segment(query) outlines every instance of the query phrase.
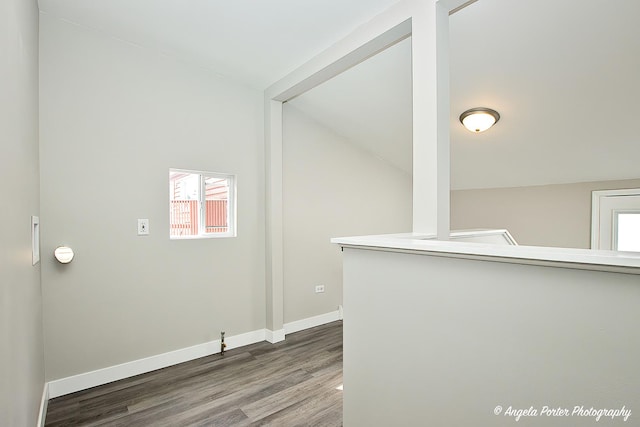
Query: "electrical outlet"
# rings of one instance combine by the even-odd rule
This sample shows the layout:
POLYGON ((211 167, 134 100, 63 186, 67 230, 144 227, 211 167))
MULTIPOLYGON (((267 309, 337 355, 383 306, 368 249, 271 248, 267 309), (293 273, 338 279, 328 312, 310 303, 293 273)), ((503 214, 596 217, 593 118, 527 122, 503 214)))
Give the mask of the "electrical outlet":
POLYGON ((144 235, 149 235, 149 219, 138 219, 138 233, 137 233, 139 236, 144 235))
POLYGON ((318 293, 324 293, 325 290, 325 286, 323 285, 316 285, 315 288, 315 292, 318 293))

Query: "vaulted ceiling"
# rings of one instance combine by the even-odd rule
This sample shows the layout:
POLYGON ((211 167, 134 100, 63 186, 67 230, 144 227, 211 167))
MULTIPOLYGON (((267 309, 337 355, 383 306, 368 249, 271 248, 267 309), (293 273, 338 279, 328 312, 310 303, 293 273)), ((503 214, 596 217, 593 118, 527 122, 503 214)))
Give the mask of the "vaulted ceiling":
MULTIPOLYGON (((634 178, 639 178, 640 138, 634 117, 640 110, 636 101, 640 98, 640 26, 635 22, 640 13, 640 2, 633 0, 616 0, 615 5, 593 0, 480 0, 450 17, 451 91, 451 180, 453 189, 507 187, 634 178), (457 117, 467 109, 481 106, 493 108, 501 112, 501 119, 495 127, 481 134, 472 134, 461 126, 457 117)), ((399 44, 293 101, 294 105, 362 147, 408 172, 412 163, 410 121, 411 108, 410 75, 411 54, 409 40, 399 44)))
MULTIPOLYGON (((636 124, 637 101, 640 97, 640 26, 636 22, 640 12, 638 0, 605 1, 597 0, 480 0, 450 17, 451 53, 451 143, 453 188, 485 188, 632 178, 639 178, 640 139, 636 124), (466 109, 485 105, 500 111, 502 118, 496 126, 483 134, 472 134, 459 125, 458 116, 466 109)), ((262 90, 394 3, 396 0, 277 0, 265 1, 177 0, 40 0, 41 11, 120 39, 211 69, 214 73, 262 90)), ((410 38, 292 101, 293 105, 366 150, 411 173, 411 57, 410 38)))
POLYGON ((40 11, 149 49, 209 68, 216 73, 262 90, 298 67, 398 0, 272 0, 266 1, 244 0, 39 0, 40 11))

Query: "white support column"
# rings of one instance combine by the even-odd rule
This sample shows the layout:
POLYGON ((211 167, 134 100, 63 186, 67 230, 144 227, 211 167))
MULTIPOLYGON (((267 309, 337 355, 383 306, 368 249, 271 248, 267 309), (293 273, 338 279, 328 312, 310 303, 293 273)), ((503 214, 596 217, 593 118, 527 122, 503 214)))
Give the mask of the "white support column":
POLYGON ((283 223, 282 150, 282 102, 266 98, 265 105, 266 189, 266 328, 272 332, 272 342, 281 341, 284 337, 282 332, 284 327, 283 310, 283 223))
POLYGON ((436 24, 436 1, 426 2, 415 1, 412 18, 412 66, 413 88, 413 233, 438 234, 438 225, 444 212, 438 208, 442 190, 438 184, 441 177, 448 176, 449 166, 439 163, 438 128, 438 88, 436 56, 437 49, 436 24))
POLYGON ((450 87, 449 64, 449 19, 450 5, 446 6, 438 2, 436 6, 436 37, 437 89, 437 162, 438 166, 437 177, 437 240, 449 240, 450 232, 450 87))
POLYGON ((412 8, 413 138, 413 232, 436 235, 439 240, 449 240, 450 226, 450 141, 449 38, 449 15, 478 0, 440 0, 431 2, 415 1, 412 8))

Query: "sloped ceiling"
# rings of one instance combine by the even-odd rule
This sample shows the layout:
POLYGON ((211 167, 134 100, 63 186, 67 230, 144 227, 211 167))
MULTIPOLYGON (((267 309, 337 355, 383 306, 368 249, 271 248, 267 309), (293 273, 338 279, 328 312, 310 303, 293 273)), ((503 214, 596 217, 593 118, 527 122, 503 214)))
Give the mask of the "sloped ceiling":
POLYGON ((42 12, 164 54, 207 67, 216 73, 262 90, 281 78, 348 34, 360 25, 386 9, 398 0, 259 0, 38 0, 42 12))
MULTIPOLYGON (((502 187, 633 178, 639 178, 640 137, 636 127, 640 86, 637 80, 640 75, 640 1, 632 0, 603 1, 599 0, 480 0, 450 17, 451 51, 451 176, 453 189, 502 187), (485 105, 500 111, 502 118, 496 126, 483 134, 471 134, 460 125, 457 117, 466 109, 485 105)), ((213 72, 261 90, 270 85, 397 1, 393 0, 269 0, 189 0, 40 0, 40 11, 143 47, 209 68, 213 72)), ((410 174, 411 170, 411 62, 410 38, 291 102, 296 107, 372 153, 410 174)))
MULTIPOLYGON (((640 26, 636 22, 640 14, 640 2, 633 0, 611 2, 575 0, 480 0, 450 17, 451 55, 451 176, 453 189, 507 187, 634 178, 640 177, 640 135, 636 127, 640 95, 640 26), (495 108, 503 116, 496 126, 483 134, 472 134, 461 126, 457 118, 466 109, 481 106, 495 108)), ((411 170, 411 134, 406 116, 411 113, 410 81, 410 43, 404 42, 340 76, 291 102, 301 109, 357 144, 407 171, 411 170)))
POLYGON ((292 105, 361 148, 388 162, 409 174, 412 170, 412 88, 411 65, 411 39, 409 38, 391 47, 362 63, 346 71, 329 81, 290 101, 292 105))

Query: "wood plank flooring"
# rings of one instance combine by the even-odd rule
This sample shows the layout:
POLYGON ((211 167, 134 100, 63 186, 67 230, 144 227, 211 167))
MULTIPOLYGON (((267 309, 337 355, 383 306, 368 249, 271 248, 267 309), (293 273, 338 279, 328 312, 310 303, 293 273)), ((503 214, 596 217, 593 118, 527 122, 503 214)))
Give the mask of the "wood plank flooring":
POLYGON ((213 355, 50 400, 46 418, 46 426, 280 426, 342 426, 342 392, 336 389, 342 382, 342 321, 287 335, 286 341, 275 344, 263 342, 225 352, 225 356, 213 355))

